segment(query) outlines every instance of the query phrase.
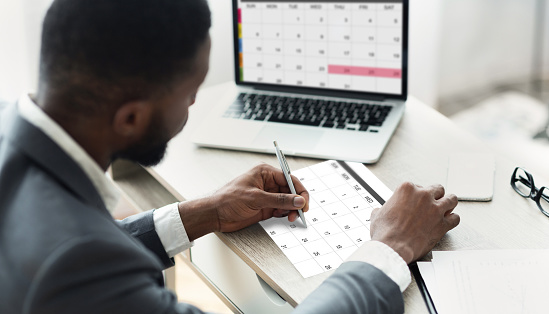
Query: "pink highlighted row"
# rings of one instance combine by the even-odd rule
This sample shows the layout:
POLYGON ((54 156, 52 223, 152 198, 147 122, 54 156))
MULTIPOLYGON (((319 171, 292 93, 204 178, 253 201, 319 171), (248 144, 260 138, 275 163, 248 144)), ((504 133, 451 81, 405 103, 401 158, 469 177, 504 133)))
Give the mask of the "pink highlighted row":
POLYGON ((367 67, 354 66, 332 65, 328 65, 328 73, 331 74, 352 75, 357 76, 367 76, 389 78, 402 78, 402 69, 379 68, 367 67))

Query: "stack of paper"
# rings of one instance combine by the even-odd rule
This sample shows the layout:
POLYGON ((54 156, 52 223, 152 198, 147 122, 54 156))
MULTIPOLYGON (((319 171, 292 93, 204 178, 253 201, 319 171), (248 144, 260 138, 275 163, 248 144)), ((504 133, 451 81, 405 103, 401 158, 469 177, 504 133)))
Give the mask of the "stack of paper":
POLYGON ((449 252, 434 251, 432 262, 418 262, 418 266, 439 314, 454 313, 549 313, 549 308, 546 297, 549 293, 549 250, 492 250, 490 251, 457 251, 449 252))

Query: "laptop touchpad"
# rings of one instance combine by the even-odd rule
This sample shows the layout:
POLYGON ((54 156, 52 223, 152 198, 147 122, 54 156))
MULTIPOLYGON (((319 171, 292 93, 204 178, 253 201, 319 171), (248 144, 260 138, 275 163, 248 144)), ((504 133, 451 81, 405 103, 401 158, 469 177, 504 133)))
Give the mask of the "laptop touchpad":
POLYGON ((263 128, 256 137, 253 142, 254 146, 271 148, 273 144, 272 143, 276 140, 280 146, 282 151, 289 152, 306 152, 314 149, 321 138, 324 132, 323 130, 315 129, 307 130, 299 127, 283 126, 276 126, 268 125, 263 127, 263 128))

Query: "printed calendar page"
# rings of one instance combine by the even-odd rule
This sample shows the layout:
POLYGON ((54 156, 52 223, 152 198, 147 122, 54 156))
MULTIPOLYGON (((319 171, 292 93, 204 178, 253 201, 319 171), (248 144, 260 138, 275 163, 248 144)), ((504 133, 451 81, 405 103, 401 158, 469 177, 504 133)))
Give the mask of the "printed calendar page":
POLYGON ((347 0, 349 1, 298 1, 238 0, 238 35, 240 79, 244 82, 274 84, 365 92, 373 92, 398 95, 402 93, 403 7, 402 2, 347 0))
POLYGON ((379 179, 364 166, 358 163, 344 162, 330 160, 310 167, 298 170, 293 173, 304 185, 310 194, 309 211, 305 213, 308 226, 307 229, 299 218, 293 224, 285 218, 273 218, 259 223, 292 263, 304 278, 335 269, 364 243, 370 239, 370 215, 373 209, 380 207, 393 194, 379 179))

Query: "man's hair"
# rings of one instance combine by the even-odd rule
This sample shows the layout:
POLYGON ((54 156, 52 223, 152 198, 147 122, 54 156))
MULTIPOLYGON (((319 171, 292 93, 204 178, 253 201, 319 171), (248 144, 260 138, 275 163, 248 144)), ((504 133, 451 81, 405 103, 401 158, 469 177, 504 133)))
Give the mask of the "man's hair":
POLYGON ((43 24, 42 43, 40 57, 40 89, 46 87, 48 95, 62 100, 77 111, 91 113, 103 107, 123 102, 142 99, 148 99, 169 90, 173 83, 183 78, 194 70, 193 63, 199 47, 205 42, 211 24, 210 13, 206 0, 56 0, 48 10, 43 24))

